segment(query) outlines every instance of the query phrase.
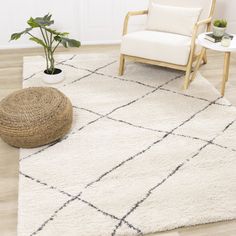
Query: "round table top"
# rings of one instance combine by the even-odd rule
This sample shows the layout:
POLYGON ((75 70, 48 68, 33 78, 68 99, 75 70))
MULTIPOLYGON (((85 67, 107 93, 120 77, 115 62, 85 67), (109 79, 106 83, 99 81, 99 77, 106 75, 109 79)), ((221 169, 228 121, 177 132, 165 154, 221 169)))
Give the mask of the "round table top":
POLYGON ((203 33, 199 35, 197 39, 197 44, 198 44, 208 49, 211 49, 216 51, 227 52, 236 52, 236 35, 234 34, 230 34, 234 36, 234 37, 231 41, 231 45, 229 47, 225 47, 221 45, 221 42, 215 43, 212 42, 206 39, 205 38, 205 34, 207 33, 203 33))

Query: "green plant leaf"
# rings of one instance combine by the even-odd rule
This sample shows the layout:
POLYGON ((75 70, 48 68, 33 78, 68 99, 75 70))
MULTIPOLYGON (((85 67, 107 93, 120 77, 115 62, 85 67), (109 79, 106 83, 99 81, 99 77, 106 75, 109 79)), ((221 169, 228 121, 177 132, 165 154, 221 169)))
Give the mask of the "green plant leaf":
POLYGON ((81 45, 80 41, 74 40, 76 39, 71 39, 64 37, 59 36, 55 36, 54 38, 56 42, 57 41, 60 42, 65 48, 72 47, 80 47, 81 45))
POLYGON ((41 26, 36 22, 34 18, 31 17, 27 22, 27 24, 33 28, 36 28, 41 26))
POLYGON ((226 28, 228 23, 227 24, 227 20, 223 19, 216 19, 213 24, 214 26, 222 28, 226 28))
POLYGON ((54 24, 54 20, 51 20, 52 15, 48 14, 43 17, 39 17, 33 18, 32 17, 27 21, 28 25, 29 25, 33 28, 42 27, 49 26, 53 24, 54 24))
POLYGON ((36 37, 32 37, 28 39, 30 39, 30 40, 35 42, 40 45, 46 48, 48 48, 47 45, 43 42, 44 41, 36 37))
POLYGON ((23 35, 31 31, 33 29, 31 28, 27 28, 23 31, 18 33, 13 33, 11 36, 10 40, 12 41, 13 40, 17 40, 23 35))
POLYGON ((70 34, 67 32, 59 32, 53 29, 52 29, 45 27, 41 27, 50 33, 56 35, 62 36, 66 36, 70 34))

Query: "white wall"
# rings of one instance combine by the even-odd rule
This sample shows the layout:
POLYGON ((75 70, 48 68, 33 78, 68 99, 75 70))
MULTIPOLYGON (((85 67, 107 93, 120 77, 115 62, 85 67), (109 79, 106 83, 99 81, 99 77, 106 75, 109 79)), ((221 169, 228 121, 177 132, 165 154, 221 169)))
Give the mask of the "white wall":
MULTIPOLYGON (((0 48, 19 47, 28 47, 36 45, 32 42, 28 41, 26 36, 19 41, 8 43, 11 34, 22 30, 27 26, 26 21, 31 16, 41 16, 49 12, 52 13, 56 23, 55 27, 62 31, 67 31, 71 33, 71 37, 79 39, 85 44, 110 43, 114 43, 119 42, 123 24, 124 17, 127 11, 147 8, 148 0, 69 0, 65 1, 57 0, 2 0, 0 11, 0 48)), ((234 13, 236 10, 236 0, 217 0, 217 7, 215 17, 223 17, 229 20, 229 32, 233 32, 236 33, 236 14, 234 13)), ((131 21, 131 30, 141 26, 144 21, 140 16, 135 23, 131 21)))
MULTIPOLYGON (((82 32, 82 40, 88 43, 96 43, 101 41, 105 43, 114 42, 119 41, 122 33, 123 24, 124 18, 127 12, 131 10, 138 10, 147 9, 148 0, 99 0, 84 0, 81 5, 82 13, 81 17, 82 27, 81 26, 82 32)), ((131 22, 131 26, 133 29, 138 27, 143 22, 140 18, 134 23, 131 22)))
POLYGON ((215 13, 215 17, 219 17, 224 18, 228 20, 228 32, 231 33, 235 33, 236 35, 236 0, 217 0, 217 3, 215 13))
POLYGON ((80 9, 80 1, 76 0, 68 0, 64 1, 60 0, 1 0, 5 2, 3 4, 1 1, 0 14, 0 48, 11 47, 25 47, 34 46, 35 44, 29 41, 26 36, 19 40, 9 43, 10 35, 15 32, 19 32, 23 30, 27 27, 26 21, 32 16, 42 16, 50 12, 53 16, 56 21, 55 27, 56 27, 62 31, 66 31, 70 32, 72 37, 78 38, 80 35, 80 26, 79 22, 80 18, 78 13, 80 9))

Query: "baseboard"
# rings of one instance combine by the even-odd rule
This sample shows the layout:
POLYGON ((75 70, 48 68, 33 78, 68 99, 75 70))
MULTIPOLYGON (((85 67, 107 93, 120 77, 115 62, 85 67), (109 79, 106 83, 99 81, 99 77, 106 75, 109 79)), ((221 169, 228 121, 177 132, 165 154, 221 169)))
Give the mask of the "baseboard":
POLYGON ((8 45, 0 45, 0 50, 16 49, 20 49, 33 48, 39 48, 42 46, 27 44, 18 44, 20 45, 16 44, 15 45, 13 44, 8 43, 10 44, 8 45))
POLYGON ((84 41, 83 40, 82 45, 111 45, 120 44, 121 42, 121 40, 104 40, 100 41, 99 40, 95 41, 84 41))
MULTIPOLYGON (((40 48, 42 47, 37 45, 31 44, 10 44, 9 42, 9 45, 0 45, 0 50, 11 49, 18 49, 35 48, 40 48)), ((121 40, 99 40, 95 41, 83 41, 82 40, 81 45, 111 45, 120 44, 121 42, 121 40)))

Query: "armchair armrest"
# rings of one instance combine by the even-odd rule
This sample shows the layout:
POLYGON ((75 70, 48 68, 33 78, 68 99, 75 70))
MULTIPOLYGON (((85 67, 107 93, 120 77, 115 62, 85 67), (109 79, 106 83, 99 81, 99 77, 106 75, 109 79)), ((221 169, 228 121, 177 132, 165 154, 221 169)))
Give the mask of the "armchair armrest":
POLYGON ((139 11, 135 11, 129 12, 128 13, 125 18, 124 23, 123 31, 123 35, 126 35, 128 31, 128 25, 130 17, 133 16, 144 15, 148 14, 148 10, 143 10, 139 11))
POLYGON ((212 17, 209 17, 209 18, 199 21, 195 24, 192 37, 191 48, 191 52, 193 56, 195 49, 195 45, 198 31, 200 26, 205 25, 207 25, 207 31, 209 31, 212 20, 212 17))
POLYGON ((193 39, 195 43, 195 39, 196 39, 199 27, 203 25, 207 25, 207 30, 209 30, 212 20, 212 17, 205 19, 197 22, 194 27, 192 39, 193 39))
POLYGON ((196 25, 196 27, 198 27, 204 24, 210 24, 212 21, 212 17, 205 19, 197 22, 196 25))

